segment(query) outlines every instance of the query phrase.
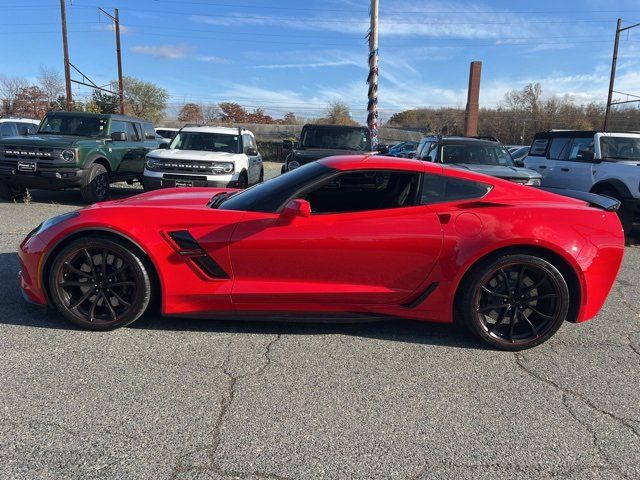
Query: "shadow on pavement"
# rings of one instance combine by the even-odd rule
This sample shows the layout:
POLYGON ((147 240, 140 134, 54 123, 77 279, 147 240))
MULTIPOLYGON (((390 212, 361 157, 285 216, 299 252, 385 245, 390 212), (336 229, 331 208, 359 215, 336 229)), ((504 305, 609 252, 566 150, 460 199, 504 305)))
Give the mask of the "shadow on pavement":
MULTIPOLYGON (((46 190, 30 189, 29 192, 31 196, 30 201, 31 204, 56 204, 83 207, 88 205, 82 201, 79 189, 57 190, 46 190)), ((125 183, 119 183, 111 186, 111 199, 119 199, 124 198, 138 194, 143 193, 143 189, 138 185, 134 185, 130 186, 125 183)), ((21 203, 25 200, 16 200, 16 203, 21 203)))

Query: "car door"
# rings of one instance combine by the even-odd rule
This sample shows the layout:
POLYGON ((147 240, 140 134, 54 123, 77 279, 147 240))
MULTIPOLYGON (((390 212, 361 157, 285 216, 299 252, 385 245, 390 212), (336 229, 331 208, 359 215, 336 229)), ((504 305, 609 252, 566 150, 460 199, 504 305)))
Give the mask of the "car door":
POLYGON ((420 206, 417 197, 421 173, 374 170, 363 172, 342 172, 330 180, 299 193, 296 197, 308 200, 313 211, 310 216, 286 221, 280 216, 272 214, 253 214, 237 226, 230 243, 230 254, 234 277, 232 300, 236 304, 314 304, 399 304, 425 285, 441 250, 442 230, 437 216, 426 206, 420 206))
MULTIPOLYGON (((558 136, 550 139, 545 158, 540 159, 538 164, 529 168, 535 168, 542 176, 542 186, 560 188, 573 188, 565 183, 568 178, 560 173, 565 173, 561 168, 566 168, 565 162, 567 158, 572 141, 572 137, 568 136, 558 136)), ((525 162, 526 167, 531 163, 525 162)))
POLYGON ((594 151, 594 141, 593 136, 589 137, 574 137, 571 142, 567 150, 567 154, 565 160, 558 164, 555 172, 554 183, 560 187, 570 189, 582 191, 589 191, 594 184, 593 169, 594 163, 581 158, 581 151, 594 151))
POLYGON ((123 123, 127 134, 127 138, 125 142, 112 142, 120 144, 117 146, 122 149, 122 158, 118 172, 121 176, 132 177, 143 174, 144 168, 145 146, 142 137, 141 130, 132 122, 126 121, 121 123, 123 123))

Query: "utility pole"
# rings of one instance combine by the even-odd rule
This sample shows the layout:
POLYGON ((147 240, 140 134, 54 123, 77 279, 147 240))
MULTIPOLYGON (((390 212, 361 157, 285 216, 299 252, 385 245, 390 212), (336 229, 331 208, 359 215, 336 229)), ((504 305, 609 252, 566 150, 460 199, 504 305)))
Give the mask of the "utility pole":
POLYGON ((114 15, 111 15, 101 8, 98 9, 114 22, 116 39, 116 51, 117 55, 118 75, 118 91, 120 114, 124 114, 124 103, 123 86, 122 63, 121 54, 120 31, 119 13, 117 8, 114 9, 114 15))
POLYGON ((633 28, 640 26, 640 22, 635 24, 621 29, 622 19, 618 17, 617 24, 614 45, 610 81, 603 128, 604 131, 607 131, 609 121, 611 106, 614 105, 624 103, 632 103, 640 101, 640 100, 636 100, 617 102, 613 102, 613 94, 616 93, 624 95, 629 95, 633 97, 637 97, 635 95, 625 94, 621 92, 617 92, 614 90, 618 53, 620 34, 633 28))
POLYGON ((368 102, 367 111, 368 109, 367 123, 372 135, 372 146, 375 151, 378 147, 379 122, 378 107, 378 31, 379 0, 371 0, 371 5, 370 9, 371 17, 370 28, 368 36, 369 44, 369 56, 368 60, 369 66, 369 72, 367 82, 369 84, 368 95, 368 102))
POLYGON ((65 0, 60 0, 61 17, 64 60, 65 83, 66 89, 66 111, 72 111, 72 101, 71 80, 68 47, 66 17, 66 9, 65 0))

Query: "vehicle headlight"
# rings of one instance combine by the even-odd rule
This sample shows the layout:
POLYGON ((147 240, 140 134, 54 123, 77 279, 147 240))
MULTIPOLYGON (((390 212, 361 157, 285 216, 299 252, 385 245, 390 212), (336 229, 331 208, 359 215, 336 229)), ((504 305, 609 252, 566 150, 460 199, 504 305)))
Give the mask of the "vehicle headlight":
POLYGON ((211 167, 212 171, 215 173, 224 173, 229 174, 233 172, 234 170, 234 163, 230 162, 214 162, 211 167))
POLYGON ((149 170, 153 170, 157 169, 161 166, 162 162, 159 159, 151 157, 147 157, 145 164, 146 166, 149 170))
POLYGON ((293 160, 288 163, 288 170, 290 171, 299 167, 300 167, 300 165, 298 161, 293 160))
POLYGON ((56 225, 71 219, 79 216, 81 214, 77 211, 67 213, 53 217, 47 220, 46 220, 30 233, 27 237, 27 239, 35 235, 42 233, 56 225))
POLYGON ((62 151, 60 155, 63 160, 69 162, 74 161, 76 157, 75 151, 70 149, 66 149, 62 151))
POLYGON ((529 179, 525 184, 525 185, 534 186, 541 186, 541 179, 539 178, 531 178, 533 179, 529 179))

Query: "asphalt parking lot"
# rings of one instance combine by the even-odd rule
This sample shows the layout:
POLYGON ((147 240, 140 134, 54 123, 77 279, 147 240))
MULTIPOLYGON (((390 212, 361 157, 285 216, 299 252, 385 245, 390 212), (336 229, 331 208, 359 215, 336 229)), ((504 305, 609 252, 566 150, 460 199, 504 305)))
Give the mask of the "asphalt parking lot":
MULTIPOLYGON (((318 325, 177 320, 148 315, 129 327, 106 333, 79 331, 57 314, 24 305, 15 280, 18 268, 17 245, 28 232, 45 218, 78 208, 78 192, 32 192, 30 203, 0 203, 0 478, 15 479, 298 479, 335 478, 392 479, 640 478, 640 278, 640 248, 627 247, 623 269, 602 313, 586 325, 565 325, 547 344, 517 354, 492 351, 457 327, 400 321, 357 325, 318 325)), ((135 188, 117 188, 116 197, 135 193, 135 188)), ((273 176, 279 167, 271 164, 266 177, 273 176)))

